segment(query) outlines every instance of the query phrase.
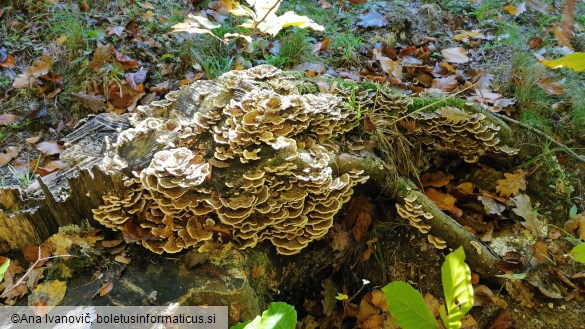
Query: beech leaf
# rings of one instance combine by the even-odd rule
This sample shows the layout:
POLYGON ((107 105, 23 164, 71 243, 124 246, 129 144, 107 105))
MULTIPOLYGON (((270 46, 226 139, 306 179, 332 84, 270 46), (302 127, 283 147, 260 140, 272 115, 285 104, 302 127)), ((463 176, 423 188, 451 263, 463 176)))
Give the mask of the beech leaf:
POLYGON ((445 60, 445 61, 453 63, 466 63, 470 61, 469 57, 467 55, 467 51, 461 47, 456 47, 454 48, 449 48, 441 50, 441 53, 445 60))
POLYGON ((62 147, 56 142, 43 142, 36 144, 36 149, 38 150, 45 155, 51 155, 58 154, 62 152, 62 147))
POLYGON ((585 71, 585 53, 581 52, 575 52, 569 55, 553 60, 544 60, 539 63, 549 68, 554 69, 562 67, 566 67, 574 71, 578 72, 585 71))
POLYGON ((391 314, 401 328, 421 329, 438 328, 435 318, 428 308, 421 294, 406 282, 399 281, 395 281, 382 288, 391 314))

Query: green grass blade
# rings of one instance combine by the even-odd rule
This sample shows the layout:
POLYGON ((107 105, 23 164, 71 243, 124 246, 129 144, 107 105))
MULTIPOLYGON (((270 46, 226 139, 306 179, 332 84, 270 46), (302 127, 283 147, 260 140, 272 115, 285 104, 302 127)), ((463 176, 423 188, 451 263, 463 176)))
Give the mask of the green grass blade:
POLYGON ((406 329, 425 329, 438 328, 437 323, 434 317, 428 308, 421 294, 407 283, 399 281, 395 281, 382 288, 391 314, 401 328, 406 329))
POLYGON ((7 258, 4 262, 0 267, 0 284, 3 281, 4 275, 6 271, 7 270, 10 263, 10 259, 7 258))

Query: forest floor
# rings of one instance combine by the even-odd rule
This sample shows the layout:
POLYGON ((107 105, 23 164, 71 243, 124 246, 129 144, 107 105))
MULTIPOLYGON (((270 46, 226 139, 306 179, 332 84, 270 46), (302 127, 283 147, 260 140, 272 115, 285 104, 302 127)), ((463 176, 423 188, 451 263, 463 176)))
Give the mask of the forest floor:
MULTIPOLYGON (((302 71, 309 76, 326 76, 386 84, 403 93, 413 96, 447 97, 453 95, 479 103, 487 109, 538 130, 582 155, 585 151, 585 75, 566 69, 551 70, 538 63, 544 59, 553 59, 575 51, 585 51, 585 4, 577 1, 576 8, 545 0, 509 1, 385 1, 351 0, 347 2, 292 0, 281 3, 279 14, 289 10, 309 17, 325 28, 321 31, 287 27, 274 36, 240 28, 241 18, 232 16, 220 1, 123 0, 111 1, 8 0, 0 8, 0 187, 17 185, 25 189, 37 174, 43 176, 65 167, 59 159, 63 138, 86 116, 104 112, 124 113, 163 97, 168 92, 199 79, 213 79, 230 70, 239 70, 260 64, 270 64, 283 69, 302 71), (187 13, 197 13, 221 25, 213 33, 193 34, 172 32, 174 25, 184 21, 187 13), (242 38, 221 41, 225 34, 235 32, 251 37, 251 44, 242 38)), ((505 258, 500 267, 509 280, 502 287, 484 286, 484 279, 474 275, 477 306, 463 328, 513 328, 545 328, 585 328, 585 267, 575 262, 568 252, 585 237, 585 165, 542 136, 517 125, 523 155, 512 159, 504 166, 485 159, 471 165, 452 155, 434 159, 423 168, 421 179, 426 195, 505 258)), ((332 327, 354 307, 355 326, 376 329, 383 318, 385 328, 394 328, 375 288, 360 289, 360 278, 380 283, 404 279, 426 295, 429 305, 438 305, 441 297, 440 266, 444 252, 435 250, 420 233, 405 225, 398 225, 396 241, 378 241, 376 230, 370 229, 360 248, 351 248, 352 262, 361 259, 359 267, 347 266, 347 273, 323 283, 324 291, 338 291, 351 296, 361 290, 353 305, 337 303, 342 312, 325 313, 322 306, 337 302, 334 295, 309 294, 302 305, 295 305, 303 315, 301 328, 332 327)), ((357 207, 380 223, 396 217, 393 209, 370 194, 362 207, 350 204, 348 212, 357 207)), ((348 253, 344 241, 352 232, 352 227, 337 226, 326 239, 341 255, 348 253)))

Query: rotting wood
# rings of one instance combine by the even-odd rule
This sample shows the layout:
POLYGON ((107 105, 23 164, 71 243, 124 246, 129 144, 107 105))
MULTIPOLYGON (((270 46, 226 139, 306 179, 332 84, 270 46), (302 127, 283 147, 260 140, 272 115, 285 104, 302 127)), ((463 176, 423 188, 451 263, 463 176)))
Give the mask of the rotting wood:
MULTIPOLYGON (((129 173, 105 174, 100 168, 93 166, 102 158, 108 138, 112 142, 119 131, 129 127, 128 120, 123 116, 104 114, 90 119, 84 129, 78 130, 69 136, 70 148, 77 148, 82 156, 68 159, 71 167, 65 171, 44 177, 24 192, 14 189, 0 190, 1 209, 0 214, 0 253, 32 244, 39 244, 61 226, 89 221, 94 226, 92 210, 103 204, 102 195, 115 193, 122 197, 124 192, 123 177, 129 173)), ((393 181, 390 176, 395 176, 396 172, 383 161, 375 156, 363 157, 345 153, 338 153, 336 163, 341 170, 363 169, 377 185, 388 194, 392 194, 399 204, 409 194, 416 194, 426 211, 433 215, 430 233, 446 241, 449 246, 453 248, 463 245, 468 255, 468 260, 477 271, 486 275, 496 274, 494 263, 497 259, 479 239, 466 231, 454 220, 439 209, 405 177, 400 176, 393 181), (388 180, 394 183, 394 188, 387 187, 388 180)), ((467 116, 480 113, 485 117, 486 122, 492 122, 499 130, 494 129, 493 135, 505 143, 512 141, 510 130, 504 123, 475 106, 455 99, 445 101, 459 111, 467 116)), ((362 113, 370 116, 392 110, 381 108, 377 105, 378 90, 366 89, 357 101, 363 102, 362 113), (368 101, 373 95, 373 103, 368 101)), ((416 100, 401 109, 406 112, 414 111, 421 106, 427 106, 426 117, 413 117, 412 120, 426 120, 431 123, 436 108, 427 105, 433 104, 433 100, 416 100)), ((152 151, 138 152, 142 158, 148 159, 152 151)), ((145 162, 141 158, 137 163, 145 162)), ((356 95, 345 95, 351 98, 356 95)))

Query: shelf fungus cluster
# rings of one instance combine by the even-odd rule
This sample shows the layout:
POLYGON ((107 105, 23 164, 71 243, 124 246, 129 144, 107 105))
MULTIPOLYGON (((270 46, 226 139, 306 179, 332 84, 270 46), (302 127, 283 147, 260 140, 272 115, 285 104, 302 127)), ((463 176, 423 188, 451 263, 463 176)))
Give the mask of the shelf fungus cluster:
POLYGON ((410 225, 418 229, 422 233, 427 235, 427 240, 438 249, 443 249, 447 247, 446 242, 441 239, 430 234, 431 226, 424 221, 434 218, 432 214, 424 211, 422 204, 417 203, 418 195, 411 193, 404 198, 404 204, 396 204, 397 213, 401 217, 408 220, 410 225))
POLYGON ((491 153, 512 155, 516 154, 518 150, 505 145, 500 145, 500 140, 498 137, 499 126, 495 124, 482 113, 470 113, 455 107, 447 106, 428 113, 422 112, 418 112, 412 116, 416 121, 416 128, 414 132, 422 143, 429 146, 434 150, 460 153, 465 161, 471 163, 477 162, 480 156, 487 153, 491 153))
POLYGON ((139 108, 130 118, 131 127, 119 133, 116 140, 107 142, 105 158, 101 164, 102 170, 127 174, 124 193, 105 195, 103 205, 93 211, 95 219, 106 226, 123 232, 126 238, 134 240, 156 253, 180 251, 185 248, 194 247, 203 250, 218 243, 232 241, 241 248, 251 247, 264 240, 270 240, 280 254, 296 254, 311 242, 324 236, 332 225, 333 217, 349 199, 355 185, 368 179, 361 171, 336 172, 332 167, 339 150, 330 138, 345 132, 356 118, 341 97, 330 94, 300 95, 283 72, 271 66, 259 66, 248 70, 228 72, 213 82, 202 81, 168 94, 166 99, 139 108))

